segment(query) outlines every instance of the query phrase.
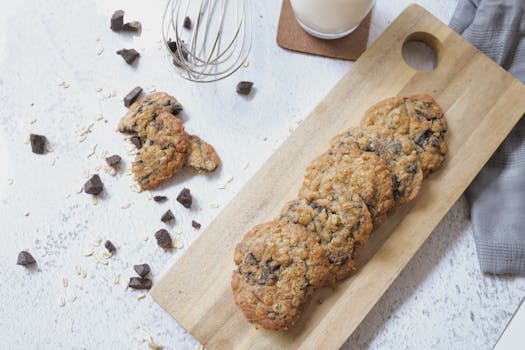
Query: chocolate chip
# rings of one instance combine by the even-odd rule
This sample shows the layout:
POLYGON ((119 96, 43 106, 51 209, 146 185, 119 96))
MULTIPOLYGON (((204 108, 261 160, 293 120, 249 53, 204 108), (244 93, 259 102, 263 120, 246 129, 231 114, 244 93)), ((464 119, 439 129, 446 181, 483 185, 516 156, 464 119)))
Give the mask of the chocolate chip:
POLYGON ((392 142, 387 146, 388 150, 391 154, 399 155, 401 153, 402 149, 402 145, 399 141, 396 141, 392 142))
POLYGON ((392 185, 393 191, 393 196, 394 200, 397 200, 402 194, 399 189, 399 188, 401 184, 399 180, 398 179, 397 175, 393 174, 391 174, 392 185))
POLYGON ((106 158, 106 161, 109 166, 114 167, 120 164, 121 162, 121 158, 120 156, 116 154, 106 158))
POLYGON ((122 49, 115 52, 119 55, 124 59, 127 64, 131 65, 140 55, 135 49, 122 49))
POLYGON ((137 277, 132 277, 127 285, 131 288, 139 290, 147 290, 151 289, 152 285, 152 281, 149 279, 137 277))
POLYGON ((130 142, 135 145, 135 146, 137 149, 141 149, 142 147, 142 142, 139 136, 133 136, 130 138, 130 142))
POLYGON ((36 154, 44 154, 46 150, 46 148, 47 140, 45 136, 41 135, 34 134, 30 134, 30 140, 32 152, 36 154))
POLYGON ((134 265, 133 268, 140 277, 143 278, 147 276, 150 272, 151 270, 149 265, 147 264, 142 264, 138 265, 134 265))
POLYGON ((175 218, 171 210, 167 210, 162 216, 161 219, 162 222, 167 223, 175 219, 175 218))
POLYGON ((406 169, 407 172, 411 173, 415 173, 417 171, 418 167, 417 163, 415 162, 413 163, 411 163, 406 169))
POLYGON ((156 202, 163 202, 167 200, 168 198, 165 196, 157 195, 153 197, 153 200, 156 202))
POLYGON ((433 133, 431 129, 428 129, 423 132, 415 136, 414 141, 417 145, 422 146, 430 137, 433 133))
POLYGON ((198 222, 194 220, 192 220, 192 227, 198 230, 201 228, 201 224, 198 222))
POLYGON ((190 18, 189 17, 185 17, 183 25, 185 27, 183 28, 190 29, 192 28, 192 22, 190 18))
POLYGON ((245 263, 249 265, 258 265, 259 263, 259 262, 253 254, 254 253, 250 253, 248 254, 247 254, 244 260, 244 264, 245 263))
POLYGON ((254 84, 253 82, 247 81, 243 81, 239 82, 236 88, 236 92, 239 94, 243 95, 247 95, 250 94, 251 91, 254 84))
POLYGON ((21 251, 18 256, 17 261, 17 265, 27 266, 28 265, 35 264, 36 262, 32 255, 28 252, 24 251, 21 251))
POLYGON ((141 23, 138 21, 131 21, 133 22, 128 22, 123 25, 122 28, 123 31, 137 32, 140 31, 141 27, 141 23))
POLYGON ((124 98, 124 104, 127 108, 128 107, 135 102, 142 92, 144 90, 140 87, 136 87, 128 93, 124 98))
POLYGON ((192 202, 192 197, 189 189, 185 188, 179 193, 179 194, 176 199, 177 201, 187 208, 191 208, 192 202))
POLYGON ((418 109, 416 109, 415 112, 417 116, 424 118, 427 120, 432 120, 433 118, 424 112, 418 109))
POLYGON ((96 195, 100 194, 103 190, 103 184, 98 174, 94 174, 84 185, 84 192, 88 194, 96 195))
POLYGON ((107 240, 104 244, 104 247, 111 253, 112 253, 116 252, 116 248, 115 247, 111 241, 107 240))
POLYGON ((171 249, 173 248, 172 241, 171 237, 168 231, 164 229, 161 229, 155 233, 155 237, 159 246, 160 247, 164 249, 171 249))
POLYGON ((177 51, 177 43, 174 41, 168 41, 167 44, 171 52, 174 53, 177 51))
POLYGON ((119 31, 121 30, 123 26, 124 12, 123 10, 116 10, 113 14, 111 18, 111 22, 110 29, 114 31, 119 31))

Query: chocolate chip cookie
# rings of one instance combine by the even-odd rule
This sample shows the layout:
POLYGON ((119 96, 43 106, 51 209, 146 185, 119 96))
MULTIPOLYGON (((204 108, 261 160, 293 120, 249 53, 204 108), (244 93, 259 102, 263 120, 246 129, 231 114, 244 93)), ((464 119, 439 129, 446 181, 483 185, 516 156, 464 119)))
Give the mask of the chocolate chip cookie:
POLYGON ((396 208, 408 202, 416 197, 420 190, 423 179, 423 173, 419 163, 419 159, 415 144, 408 136, 390 132, 377 127, 372 126, 370 127, 354 127, 335 137, 331 141, 330 146, 335 149, 339 148, 343 148, 354 145, 366 152, 372 152, 381 157, 385 162, 387 168, 390 172, 392 183, 392 193, 396 208))
POLYGON ((353 198, 353 194, 358 194, 366 204, 376 226, 383 221, 387 213, 393 206, 392 179, 383 159, 371 152, 365 152, 354 146, 336 148, 331 149, 320 156, 311 163, 307 169, 302 186, 299 193, 299 197, 309 200, 322 199, 333 201, 344 201, 353 198))
POLYGON ((427 176, 438 169, 444 160, 447 148, 444 138, 447 130, 447 124, 441 109, 431 96, 423 94, 406 97, 397 97, 388 99, 380 102, 372 107, 366 112, 364 117, 361 122, 361 126, 375 126, 389 134, 392 133, 406 135, 415 142, 419 157, 420 165, 423 171, 424 176, 427 176))
POLYGON ((231 283, 235 302, 249 321, 266 329, 275 330, 284 330, 289 328, 297 321, 308 302, 313 291, 325 284, 329 271, 324 249, 308 234, 303 226, 294 224, 283 224, 277 221, 273 221, 255 227, 245 235, 243 239, 235 248, 234 260, 238 268, 234 271, 231 283))
POLYGON ((303 199, 296 199, 287 204, 280 213, 280 221, 284 223, 298 224, 306 228, 307 233, 321 244, 326 254, 329 264, 331 278, 327 282, 331 284, 338 280, 348 277, 355 268, 354 258, 357 245, 364 245, 368 239, 373 227, 371 217, 366 205, 356 193, 350 200, 342 201, 332 201, 325 199, 317 199, 310 201, 303 199))
POLYGON ((144 96, 140 98, 130 106, 127 114, 123 117, 118 126, 118 130, 123 133, 131 133, 136 134, 143 139, 146 135, 146 130, 149 123, 157 118, 161 113, 166 112, 176 115, 182 111, 183 109, 182 105, 173 97, 163 92, 156 92, 144 96))
POLYGON ((214 171, 218 166, 220 164, 220 160, 213 146, 205 142, 196 135, 190 135, 189 138, 190 147, 189 148, 188 161, 188 165, 200 173, 205 173, 214 171))
POLYGON ((187 154, 190 146, 188 134, 184 131, 184 127, 179 119, 169 113, 164 112, 159 114, 157 118, 148 124, 145 130, 145 141, 136 158, 132 165, 132 169, 135 179, 144 190, 152 189, 156 188, 159 184, 172 178, 178 172, 182 169, 186 162, 187 154))

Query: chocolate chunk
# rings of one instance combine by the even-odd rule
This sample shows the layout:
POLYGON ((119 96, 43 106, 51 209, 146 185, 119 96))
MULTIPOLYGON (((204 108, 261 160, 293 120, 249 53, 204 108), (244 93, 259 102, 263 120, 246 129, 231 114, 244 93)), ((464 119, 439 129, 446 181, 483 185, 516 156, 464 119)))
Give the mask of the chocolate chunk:
POLYGON ((189 17, 185 17, 183 25, 185 27, 183 28, 190 29, 192 28, 192 22, 190 18, 189 17))
POLYGON ((401 183, 398 178, 397 175, 393 174, 391 174, 392 185, 393 189, 393 196, 394 200, 397 200, 402 194, 399 188, 400 188, 401 183))
POLYGON ((32 255, 28 252, 24 251, 21 251, 18 256, 17 261, 17 265, 27 266, 28 265, 35 264, 36 262, 32 255))
POLYGON ((201 224, 198 222, 194 220, 192 220, 192 227, 198 230, 201 228, 201 224))
POLYGON ((128 22, 123 25, 122 28, 123 31, 137 32, 140 31, 141 27, 141 23, 138 21, 131 21, 133 22, 128 22))
POLYGON ((175 219, 175 218, 171 210, 168 210, 162 215, 161 220, 162 222, 167 223, 175 219))
POLYGON ((179 193, 179 194, 176 199, 177 201, 187 208, 191 208, 192 202, 192 197, 189 189, 185 188, 179 193))
POLYGON ((142 264, 138 265, 134 265, 133 268, 140 277, 143 278, 147 276, 150 272, 151 270, 149 265, 147 264, 142 264))
POLYGON ((406 171, 410 173, 415 173, 417 171, 418 167, 417 163, 415 162, 413 163, 411 163, 408 167, 407 165, 406 171))
POLYGON ((136 87, 128 93, 124 98, 124 104, 127 108, 128 107, 135 102, 142 92, 144 90, 140 87, 136 87))
POLYGON ((121 158, 120 156, 116 154, 106 158, 106 161, 109 166, 114 167, 120 164, 121 162, 121 158))
POLYGON ((431 129, 427 129, 427 130, 415 136, 414 141, 417 145, 422 146, 423 146, 432 135, 433 133, 431 129))
POLYGON ((237 93, 242 95, 246 95, 250 94, 251 91, 254 84, 253 82, 247 81, 242 81, 238 83, 236 90, 237 93))
POLYGON ((156 202, 163 202, 167 200, 168 198, 165 196, 157 195, 153 197, 153 200, 156 202))
POLYGON ((131 277, 128 286, 131 288, 139 290, 147 290, 151 289, 152 285, 152 281, 149 279, 137 277, 131 277))
POLYGON ((94 174, 84 185, 84 192, 88 194, 96 195, 100 194, 103 190, 103 184, 98 174, 94 174))
POLYGON ((116 252, 116 248, 115 247, 111 241, 107 240, 104 245, 105 248, 111 253, 112 253, 116 252))
POLYGON ((41 135, 34 134, 30 134, 30 140, 32 151, 33 153, 38 154, 44 154, 46 150, 46 148, 47 140, 45 136, 41 135))
POLYGON ((259 263, 259 262, 253 254, 254 253, 250 253, 248 254, 247 254, 244 260, 244 264, 245 263, 249 265, 258 265, 259 263))
POLYGON ((164 229, 161 229, 155 233, 155 237, 159 246, 160 247, 167 250, 167 249, 171 249, 173 248, 172 241, 171 237, 168 231, 164 229))
POLYGON ((137 149, 141 149, 142 147, 142 142, 139 136, 133 136, 130 138, 130 142, 135 145, 135 146, 137 149))
POLYGON ((167 44, 171 52, 174 53, 177 51, 177 43, 174 41, 168 41, 167 44))
POLYGON ((111 18, 111 22, 110 29, 114 31, 119 31, 121 30, 123 26, 124 12, 123 10, 116 10, 113 14, 111 18))
POLYGON ((135 49, 122 49, 115 52, 119 55, 124 59, 127 64, 131 65, 140 55, 135 49))

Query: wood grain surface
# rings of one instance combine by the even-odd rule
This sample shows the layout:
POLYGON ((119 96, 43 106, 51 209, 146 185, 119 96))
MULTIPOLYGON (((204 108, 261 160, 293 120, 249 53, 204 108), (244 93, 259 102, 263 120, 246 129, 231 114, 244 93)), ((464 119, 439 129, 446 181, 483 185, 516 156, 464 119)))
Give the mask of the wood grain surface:
POLYGON ((525 112, 525 86, 515 79, 421 7, 413 4, 403 12, 363 55, 301 125, 270 158, 234 199, 191 246, 183 257, 167 271, 151 292, 155 300, 208 349, 336 349, 340 347, 399 274, 520 118, 525 112), (327 148, 330 138, 348 127, 357 125, 365 110, 375 103, 387 97, 429 92, 445 110, 449 126, 447 137, 449 152, 444 167, 425 181, 421 195, 410 205, 390 216, 383 226, 374 232, 359 261, 359 268, 352 277, 332 289, 323 289, 314 295, 313 301, 299 323, 287 332, 273 332, 258 330, 247 322, 234 304, 230 287, 231 273, 234 268, 233 249, 244 233, 255 225, 274 217, 285 202, 296 195, 308 163, 327 148), (403 43, 409 39, 423 40, 436 49, 438 58, 437 68, 429 72, 416 72, 403 61, 401 51, 403 43))

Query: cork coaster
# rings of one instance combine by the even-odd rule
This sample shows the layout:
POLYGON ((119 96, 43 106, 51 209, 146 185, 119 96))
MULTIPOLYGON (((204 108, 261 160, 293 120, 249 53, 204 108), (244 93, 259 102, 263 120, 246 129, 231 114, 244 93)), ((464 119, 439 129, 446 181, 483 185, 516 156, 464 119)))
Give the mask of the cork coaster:
POLYGON ((295 18, 291 5, 290 0, 283 0, 281 14, 278 27, 277 40, 278 45, 285 49, 322 56, 348 60, 356 60, 366 50, 368 39, 370 24, 370 12, 367 16, 356 30, 347 36, 339 39, 331 40, 324 40, 311 36, 302 29, 295 18))

